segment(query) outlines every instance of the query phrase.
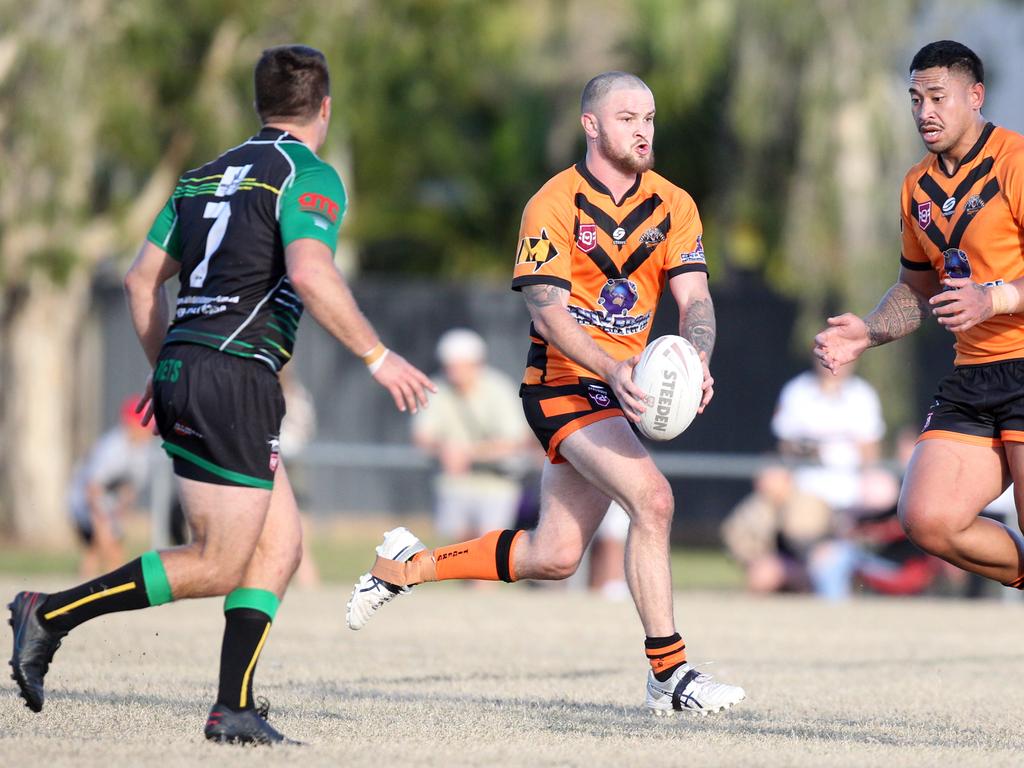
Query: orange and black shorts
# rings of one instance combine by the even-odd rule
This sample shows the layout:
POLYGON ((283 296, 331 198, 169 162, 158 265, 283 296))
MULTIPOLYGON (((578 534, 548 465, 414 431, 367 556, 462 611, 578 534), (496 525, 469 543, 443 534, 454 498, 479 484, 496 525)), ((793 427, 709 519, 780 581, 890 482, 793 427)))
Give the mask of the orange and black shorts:
POLYGON ((526 418, 552 463, 562 463, 566 460, 559 454, 559 446, 564 439, 574 432, 588 425, 607 418, 624 415, 620 404, 610 386, 601 380, 581 378, 578 382, 562 385, 521 385, 520 393, 526 418))
POLYGON ((950 375, 941 380, 932 406, 927 415, 919 439, 947 439, 979 446, 1000 446, 1004 442, 1024 442, 1024 359, 1015 359, 982 364, 957 366, 950 375))

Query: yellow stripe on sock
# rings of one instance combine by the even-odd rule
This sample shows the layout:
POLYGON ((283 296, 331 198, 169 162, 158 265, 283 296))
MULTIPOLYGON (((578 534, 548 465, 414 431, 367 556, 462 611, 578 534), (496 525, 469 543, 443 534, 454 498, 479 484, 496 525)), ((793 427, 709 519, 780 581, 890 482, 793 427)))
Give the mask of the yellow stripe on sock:
POLYGON ((268 622, 246 670, 243 676, 241 687, 240 702, 240 708, 245 708, 247 701, 247 689, 251 673, 255 665, 263 647, 270 629, 272 623, 268 622))
POLYGON ((67 605, 44 614, 44 620, 49 620, 55 617, 68 613, 76 608, 102 598, 122 593, 134 589, 137 584, 133 581, 128 583, 114 587, 86 596, 67 605))

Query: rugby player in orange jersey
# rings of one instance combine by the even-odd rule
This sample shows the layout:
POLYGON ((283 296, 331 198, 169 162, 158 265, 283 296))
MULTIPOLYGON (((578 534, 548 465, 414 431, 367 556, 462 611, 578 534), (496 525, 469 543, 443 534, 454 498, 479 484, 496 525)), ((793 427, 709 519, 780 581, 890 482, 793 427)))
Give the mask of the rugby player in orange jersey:
POLYGON ((660 715, 680 710, 710 712, 724 710, 744 698, 744 689, 716 681, 689 665, 674 621, 668 540, 675 507, 670 486, 632 430, 644 408, 643 393, 632 381, 632 370, 647 341, 657 303, 666 282, 680 310, 679 333, 695 345, 705 362, 701 412, 713 396, 713 381, 707 367, 715 341, 715 318, 709 290, 699 215, 691 196, 652 171, 655 101, 648 87, 634 75, 612 71, 593 78, 583 90, 581 123, 587 139, 586 159, 552 178, 529 202, 523 216, 512 287, 522 292, 532 317, 531 342, 521 393, 527 419, 547 453, 542 482, 541 518, 534 531, 492 531, 481 538, 429 551, 404 527, 386 533, 373 569, 355 585, 346 617, 351 629, 361 629, 379 608, 416 583, 445 579, 540 580, 564 579, 573 573, 613 499, 625 509, 632 520, 626 546, 626 578, 646 635, 645 649, 648 660, 647 706, 660 715))
POLYGON ((1015 530, 978 514, 1014 480, 1017 509, 1024 507, 1024 321, 1021 294, 1024 283, 1024 136, 986 122, 981 112, 985 96, 983 64, 971 50, 954 41, 939 41, 923 47, 911 62, 909 90, 912 114, 929 154, 906 174, 901 197, 902 252, 899 278, 872 312, 862 318, 848 313, 828 319, 828 328, 815 337, 815 353, 822 365, 834 371, 856 359, 865 349, 899 339, 916 330, 929 315, 955 336, 955 369, 939 385, 910 462, 899 504, 899 517, 908 535, 918 546, 964 569, 1019 589, 1024 585, 1024 542, 1015 530))

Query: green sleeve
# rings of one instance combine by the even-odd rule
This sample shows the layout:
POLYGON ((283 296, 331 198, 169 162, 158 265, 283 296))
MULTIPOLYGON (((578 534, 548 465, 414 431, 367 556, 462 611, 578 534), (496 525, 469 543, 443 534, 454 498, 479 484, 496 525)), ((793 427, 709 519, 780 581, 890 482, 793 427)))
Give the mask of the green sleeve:
POLYGON ((281 193, 279 213, 279 224, 283 245, 286 246, 298 239, 311 238, 322 242, 334 252, 337 242, 338 232, 347 204, 345 191, 337 172, 328 164, 318 161, 314 163, 298 165, 293 180, 281 193))
POLYGON ((165 251, 173 258, 179 261, 181 260, 180 229, 174 195, 173 194, 157 216, 147 236, 147 240, 165 251))

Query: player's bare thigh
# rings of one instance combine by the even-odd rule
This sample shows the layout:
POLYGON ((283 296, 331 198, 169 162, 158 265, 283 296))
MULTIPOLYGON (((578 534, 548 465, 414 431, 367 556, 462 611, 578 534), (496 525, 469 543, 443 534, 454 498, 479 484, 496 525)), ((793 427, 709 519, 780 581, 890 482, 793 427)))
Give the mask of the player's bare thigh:
POLYGON ((1004 442, 1004 447, 1010 478, 1014 485, 1014 498, 1018 516, 1018 526, 1024 526, 1024 443, 1018 442, 1004 442))
POLYGON ((670 518, 673 510, 671 490, 666 479, 623 417, 615 417, 596 422, 568 436, 560 446, 561 453, 586 480, 624 508, 634 524, 652 522, 651 517, 663 518, 667 514, 670 518))
POLYGON ((1000 495, 1010 482, 1004 448, 976 445, 945 439, 921 440, 915 448, 904 481, 899 503, 900 519, 911 538, 923 545, 932 537, 954 534, 966 530, 988 504, 1000 495))
POLYGON ((165 551, 161 556, 175 599, 224 594, 238 585, 261 537, 271 500, 271 490, 206 483, 178 476, 181 502, 192 534, 192 542, 185 546, 165 551))
POLYGON ((239 586, 265 589, 276 593, 279 598, 283 596, 290 580, 302 558, 302 525, 296 500, 284 464, 280 463, 275 473, 269 508, 264 521, 261 533, 239 586))

